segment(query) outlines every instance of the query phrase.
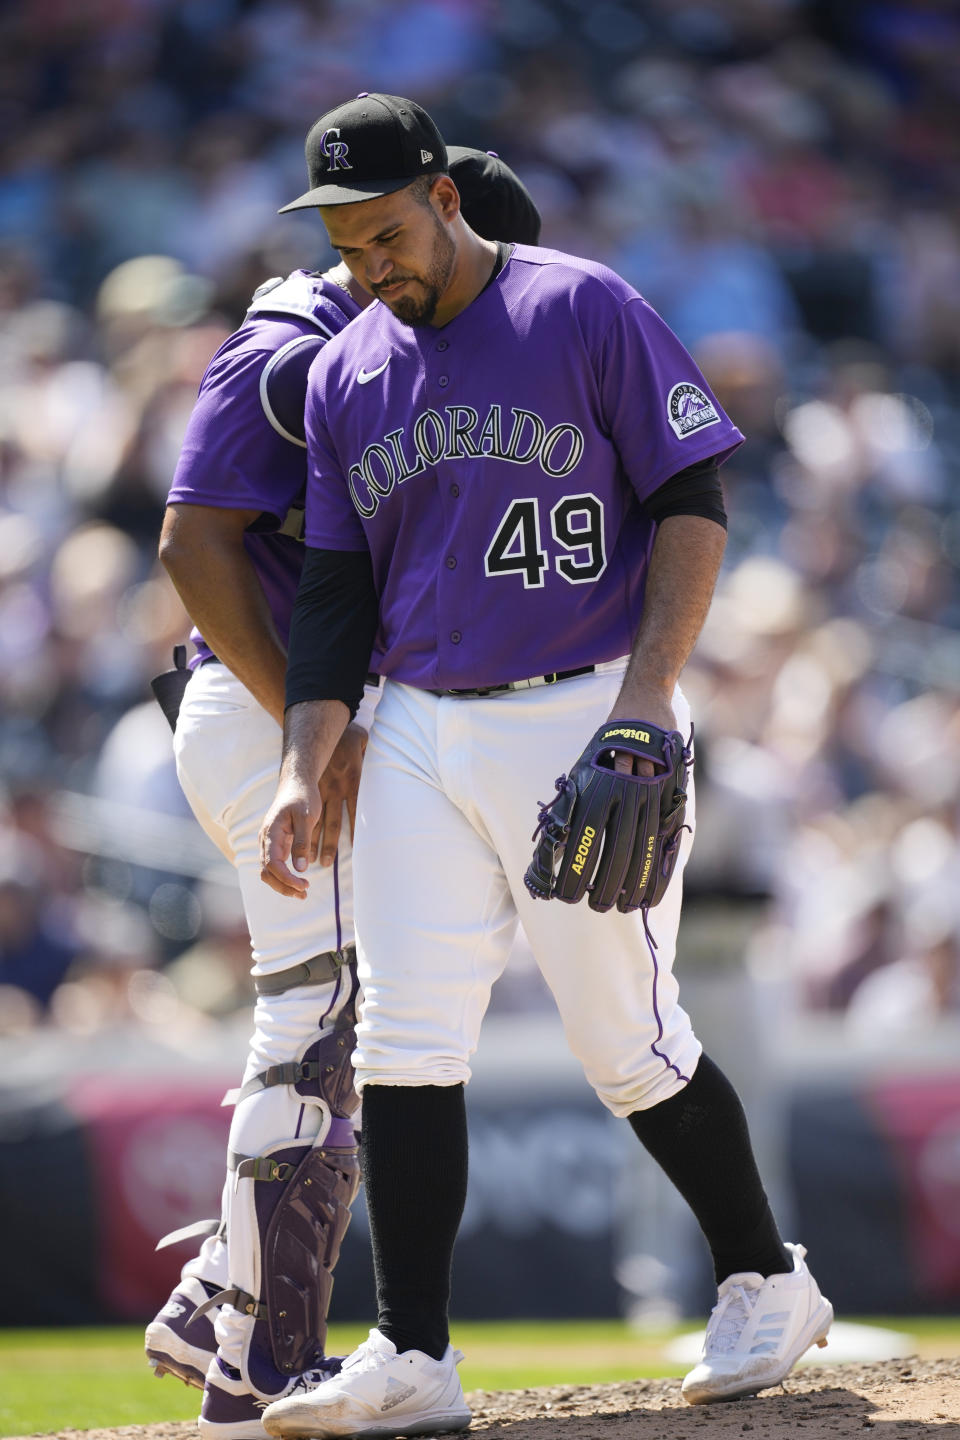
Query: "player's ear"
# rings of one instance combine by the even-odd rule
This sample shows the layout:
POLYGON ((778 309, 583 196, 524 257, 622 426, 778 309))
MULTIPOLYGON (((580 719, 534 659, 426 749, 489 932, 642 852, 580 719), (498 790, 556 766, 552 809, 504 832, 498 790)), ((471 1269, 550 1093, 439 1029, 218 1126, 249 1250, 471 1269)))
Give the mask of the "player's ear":
POLYGON ((460 196, 455 184, 449 175, 443 174, 438 176, 432 181, 430 189, 430 198, 433 205, 440 218, 447 223, 453 220, 460 211, 460 196))

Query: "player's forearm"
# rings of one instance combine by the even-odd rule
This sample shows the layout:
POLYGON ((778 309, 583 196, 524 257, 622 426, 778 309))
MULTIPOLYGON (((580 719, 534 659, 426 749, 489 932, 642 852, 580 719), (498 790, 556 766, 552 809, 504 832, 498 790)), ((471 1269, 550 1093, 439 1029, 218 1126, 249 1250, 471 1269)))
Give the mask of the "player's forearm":
POLYGON ((644 610, 620 692, 610 716, 643 718, 672 729, 673 725, 671 698, 681 672, 692 651, 707 616, 725 548, 726 533, 722 526, 701 516, 681 515, 668 517, 659 525, 652 552, 645 591, 644 610))
POLYGON ((166 526, 160 556, 191 618, 214 653, 229 668, 279 724, 283 724, 286 652, 277 634, 263 589, 239 537, 201 536, 186 528, 167 531, 166 526))
POLYGON ((314 700, 295 703, 287 709, 284 719, 283 755, 280 773, 281 789, 286 781, 295 786, 304 786, 309 790, 315 787, 328 765, 339 740, 350 721, 350 711, 347 705, 338 700, 314 700))

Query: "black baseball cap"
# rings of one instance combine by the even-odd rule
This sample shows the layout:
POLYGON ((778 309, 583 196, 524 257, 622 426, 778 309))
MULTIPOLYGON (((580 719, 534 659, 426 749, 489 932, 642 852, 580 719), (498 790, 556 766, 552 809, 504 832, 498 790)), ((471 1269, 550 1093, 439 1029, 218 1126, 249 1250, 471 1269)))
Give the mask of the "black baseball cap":
POLYGON ((282 208, 279 213, 326 205, 357 203, 399 190, 425 174, 448 171, 447 149, 438 129, 426 111, 414 101, 391 95, 365 92, 322 115, 308 132, 305 147, 310 190, 282 208))
POLYGON ((541 216, 530 194, 514 172, 495 152, 451 145, 447 151, 449 172, 461 196, 461 212, 472 229, 484 239, 508 241, 532 245, 539 244, 541 216))

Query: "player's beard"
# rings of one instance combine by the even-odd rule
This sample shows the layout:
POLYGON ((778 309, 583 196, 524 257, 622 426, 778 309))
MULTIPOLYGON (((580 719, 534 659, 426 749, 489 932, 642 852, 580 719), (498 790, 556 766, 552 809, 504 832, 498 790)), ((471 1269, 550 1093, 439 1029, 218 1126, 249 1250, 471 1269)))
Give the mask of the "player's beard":
POLYGON ((414 294, 408 293, 391 302, 382 300, 400 321, 413 327, 427 326, 432 322, 439 302, 448 284, 454 267, 456 245, 440 220, 434 215, 435 229, 434 244, 430 260, 423 276, 392 276, 389 283, 394 284, 403 279, 413 282, 423 293, 419 298, 414 294))

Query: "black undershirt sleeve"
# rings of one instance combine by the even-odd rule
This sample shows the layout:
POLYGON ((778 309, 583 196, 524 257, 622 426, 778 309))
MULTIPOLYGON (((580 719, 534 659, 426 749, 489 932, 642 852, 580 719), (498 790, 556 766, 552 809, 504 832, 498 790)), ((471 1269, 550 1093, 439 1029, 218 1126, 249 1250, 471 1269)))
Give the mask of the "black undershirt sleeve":
POLYGON ((640 508, 647 518, 658 524, 669 516, 685 514, 703 516, 727 529, 727 519, 716 457, 710 457, 678 472, 670 478, 642 503, 640 508))
POLYGON ((369 552, 343 552, 305 546, 305 561, 293 610, 286 677, 286 707, 314 700, 342 700, 354 718, 361 701, 378 622, 379 606, 369 552))

